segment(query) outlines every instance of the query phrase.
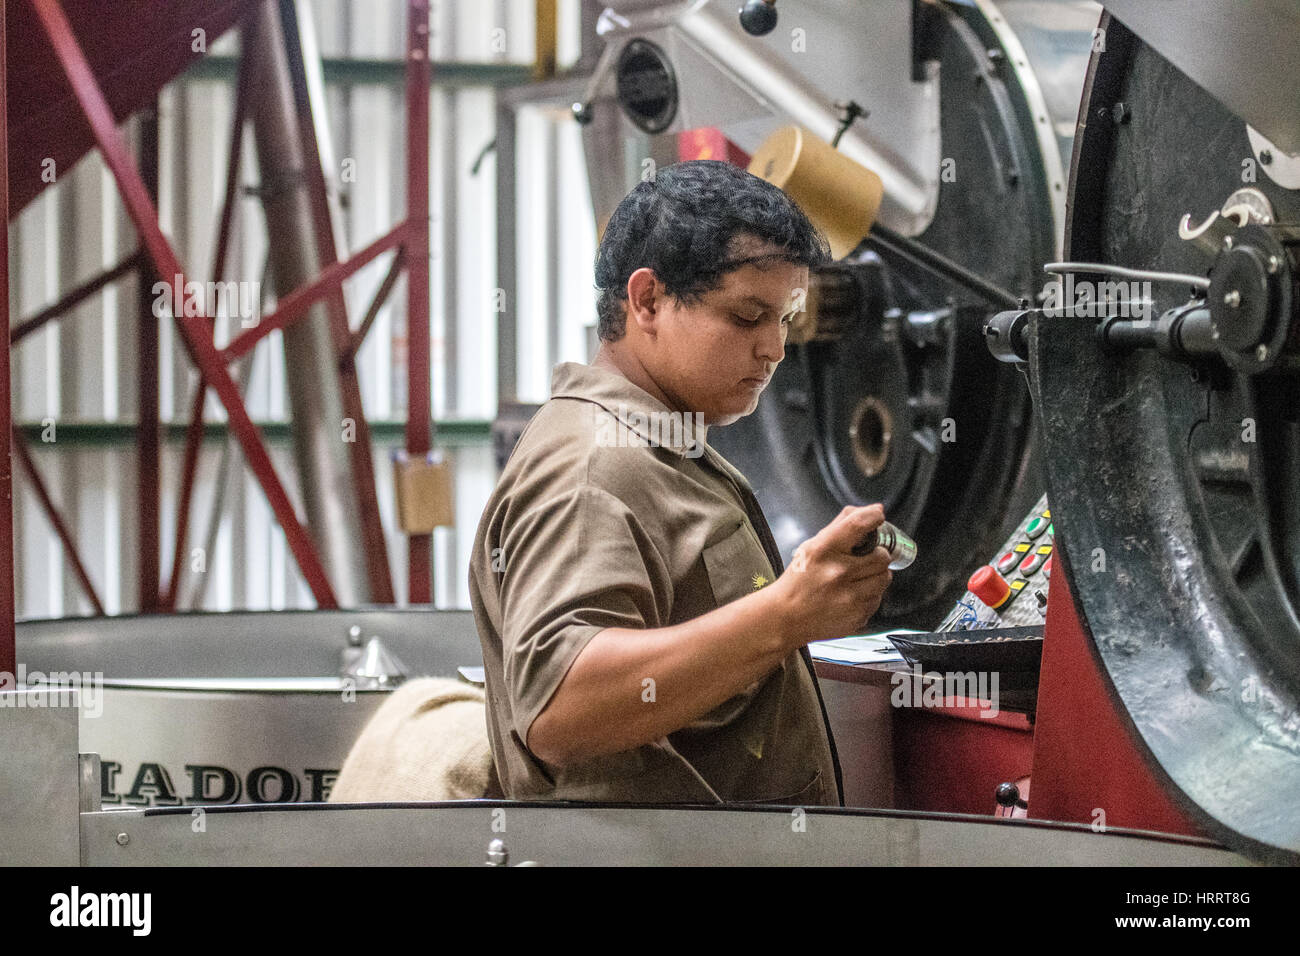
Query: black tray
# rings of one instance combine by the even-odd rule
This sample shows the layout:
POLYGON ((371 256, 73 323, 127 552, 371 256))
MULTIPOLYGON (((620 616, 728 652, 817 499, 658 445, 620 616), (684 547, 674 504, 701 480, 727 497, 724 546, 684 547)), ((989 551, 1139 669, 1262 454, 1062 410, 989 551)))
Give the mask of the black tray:
POLYGON ((1036 703, 1043 638, 1043 625, 1006 628, 888 635, 890 640, 909 663, 933 672, 998 672, 1000 704, 1004 709, 1033 713, 1036 703))
POLYGON ((979 630, 933 632, 918 634, 887 635, 909 663, 920 664, 923 668, 948 671, 967 671, 972 670, 1037 673, 1041 662, 1043 625, 979 630))

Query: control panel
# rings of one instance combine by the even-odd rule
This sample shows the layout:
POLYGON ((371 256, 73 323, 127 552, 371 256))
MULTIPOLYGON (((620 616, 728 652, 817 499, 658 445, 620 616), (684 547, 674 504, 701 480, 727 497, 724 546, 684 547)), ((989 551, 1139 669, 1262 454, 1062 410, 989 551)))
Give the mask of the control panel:
POLYGON ((966 593, 938 627, 938 631, 969 630, 1037 625, 1044 623, 1052 564, 1054 528, 1045 495, 989 563, 978 569, 970 576, 966 593))

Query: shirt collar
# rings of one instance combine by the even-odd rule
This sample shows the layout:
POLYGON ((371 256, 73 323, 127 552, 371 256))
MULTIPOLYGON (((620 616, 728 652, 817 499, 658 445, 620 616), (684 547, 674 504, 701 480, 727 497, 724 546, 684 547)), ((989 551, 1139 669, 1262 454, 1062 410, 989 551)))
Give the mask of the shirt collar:
POLYGON ((700 413, 675 412, 618 372, 597 366, 570 362, 557 365, 552 372, 551 397, 576 399, 590 402, 603 408, 619 420, 622 426, 644 439, 652 446, 662 447, 683 457, 698 458, 703 453, 707 437, 707 428, 700 413))

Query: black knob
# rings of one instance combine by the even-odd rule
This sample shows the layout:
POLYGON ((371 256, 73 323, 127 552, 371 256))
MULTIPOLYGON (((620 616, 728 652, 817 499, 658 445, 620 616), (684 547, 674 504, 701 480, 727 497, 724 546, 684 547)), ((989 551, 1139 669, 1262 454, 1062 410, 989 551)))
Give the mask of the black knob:
POLYGON ((1032 310, 1018 309, 998 313, 985 324, 982 330, 987 346, 995 359, 1010 364, 1027 364, 1029 350, 1028 337, 1029 317, 1032 310))
POLYGON ((1027 803, 1021 799, 1019 788, 1013 783, 1005 782, 997 786, 995 794, 995 799, 998 805, 1007 808, 1017 807, 1023 809, 1027 809, 1027 803))
POLYGON ((775 9, 775 0, 748 0, 740 10, 740 23, 747 33, 756 36, 765 36, 775 28, 777 21, 777 13, 775 9))

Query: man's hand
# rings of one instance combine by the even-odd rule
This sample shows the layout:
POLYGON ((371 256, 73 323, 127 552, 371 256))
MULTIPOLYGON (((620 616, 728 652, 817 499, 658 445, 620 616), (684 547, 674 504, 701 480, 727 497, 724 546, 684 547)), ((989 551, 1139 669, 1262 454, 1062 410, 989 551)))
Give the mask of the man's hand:
POLYGON ((789 567, 769 588, 784 610, 788 634, 795 647, 813 641, 835 639, 860 632, 878 609, 893 576, 889 569, 890 555, 881 546, 860 557, 852 554, 852 549, 885 521, 883 506, 878 504, 864 507, 847 507, 814 537, 799 546, 789 567))

